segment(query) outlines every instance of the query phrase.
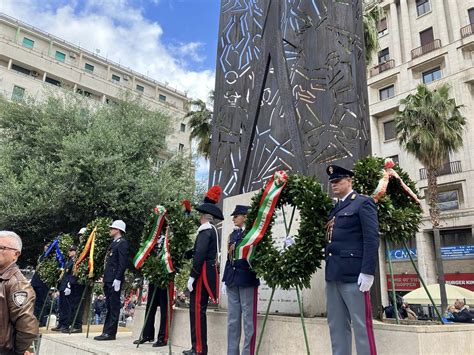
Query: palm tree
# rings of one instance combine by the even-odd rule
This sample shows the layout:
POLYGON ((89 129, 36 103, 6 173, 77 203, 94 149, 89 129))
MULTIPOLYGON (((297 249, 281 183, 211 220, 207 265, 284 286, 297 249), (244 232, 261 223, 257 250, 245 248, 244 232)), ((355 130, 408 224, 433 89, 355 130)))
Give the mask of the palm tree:
POLYGON ((442 167, 448 154, 456 151, 463 146, 463 131, 466 124, 466 118, 461 115, 460 108, 453 99, 449 97, 449 86, 444 84, 431 91, 425 84, 419 84, 416 92, 399 101, 404 110, 399 110, 396 119, 396 129, 399 142, 407 152, 415 156, 426 168, 428 183, 428 201, 430 217, 433 227, 435 250, 438 273, 438 281, 440 286, 442 309, 446 309, 447 303, 443 265, 441 258, 440 247, 441 247, 439 226, 440 218, 440 213, 437 203, 438 196, 437 179, 438 172, 442 167))
POLYGON ((363 20, 364 32, 365 50, 366 66, 370 65, 372 61, 372 54, 377 51, 379 47, 378 36, 378 25, 383 15, 383 11, 379 5, 378 1, 371 0, 373 1, 364 1, 363 8, 363 20))
MULTIPOLYGON (((209 159, 211 144, 211 128, 212 112, 207 107, 206 103, 200 99, 191 100, 191 106, 192 110, 187 113, 184 117, 189 117, 189 125, 191 129, 190 140, 195 139, 198 141, 197 152, 206 159, 209 159)), ((210 100, 213 100, 214 91, 210 91, 210 100)))

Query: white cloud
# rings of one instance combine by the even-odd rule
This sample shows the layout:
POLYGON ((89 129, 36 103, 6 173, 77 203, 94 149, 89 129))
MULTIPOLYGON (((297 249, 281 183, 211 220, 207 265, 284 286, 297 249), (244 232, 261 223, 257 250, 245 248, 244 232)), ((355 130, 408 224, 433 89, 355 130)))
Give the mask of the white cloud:
POLYGON ((134 7, 134 0, 101 0, 69 1, 61 0, 54 2, 30 0, 1 0, 0 11, 61 38, 87 49, 91 51, 100 50, 100 55, 140 72, 162 82, 168 82, 170 86, 186 92, 192 97, 197 97, 206 100, 209 92, 214 86, 214 72, 210 70, 191 70, 193 62, 199 62, 203 60, 202 50, 203 44, 199 42, 181 43, 177 45, 167 46, 162 43, 163 28, 156 22, 152 22, 144 16, 143 9, 134 7))

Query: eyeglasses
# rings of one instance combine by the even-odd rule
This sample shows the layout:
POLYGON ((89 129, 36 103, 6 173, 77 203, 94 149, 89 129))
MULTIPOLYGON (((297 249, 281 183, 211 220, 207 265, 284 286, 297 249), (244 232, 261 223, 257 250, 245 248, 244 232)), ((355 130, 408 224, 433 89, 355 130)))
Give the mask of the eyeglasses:
POLYGON ((19 249, 4 246, 0 246, 0 251, 9 250, 19 251, 17 250, 19 249))

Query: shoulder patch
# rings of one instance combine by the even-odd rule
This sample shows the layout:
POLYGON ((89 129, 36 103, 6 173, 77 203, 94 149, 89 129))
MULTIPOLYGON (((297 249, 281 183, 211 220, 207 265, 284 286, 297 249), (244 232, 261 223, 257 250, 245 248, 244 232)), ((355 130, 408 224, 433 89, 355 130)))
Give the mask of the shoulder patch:
POLYGON ((16 291, 12 296, 14 302, 18 307, 22 307, 26 302, 28 299, 28 293, 25 291, 16 291))

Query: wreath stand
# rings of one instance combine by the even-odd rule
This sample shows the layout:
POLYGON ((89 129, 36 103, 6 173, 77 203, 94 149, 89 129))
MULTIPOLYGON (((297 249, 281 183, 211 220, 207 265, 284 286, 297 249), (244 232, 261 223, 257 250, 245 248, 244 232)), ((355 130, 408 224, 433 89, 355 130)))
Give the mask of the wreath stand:
MULTIPOLYGON (((304 336, 307 353, 309 355, 310 353, 309 343, 308 339, 305 325, 304 320, 303 307, 298 286, 295 286, 300 313, 300 317, 302 325, 304 336)), ((260 334, 256 351, 256 355, 258 355, 263 337, 266 324, 270 310, 271 305, 274 295, 275 291, 275 287, 272 287, 272 290, 269 301, 266 311, 260 334)), ((296 207, 294 205, 289 223, 287 225, 285 212, 283 206, 281 208, 283 213, 283 217, 286 234, 289 235, 294 217, 296 207)))

